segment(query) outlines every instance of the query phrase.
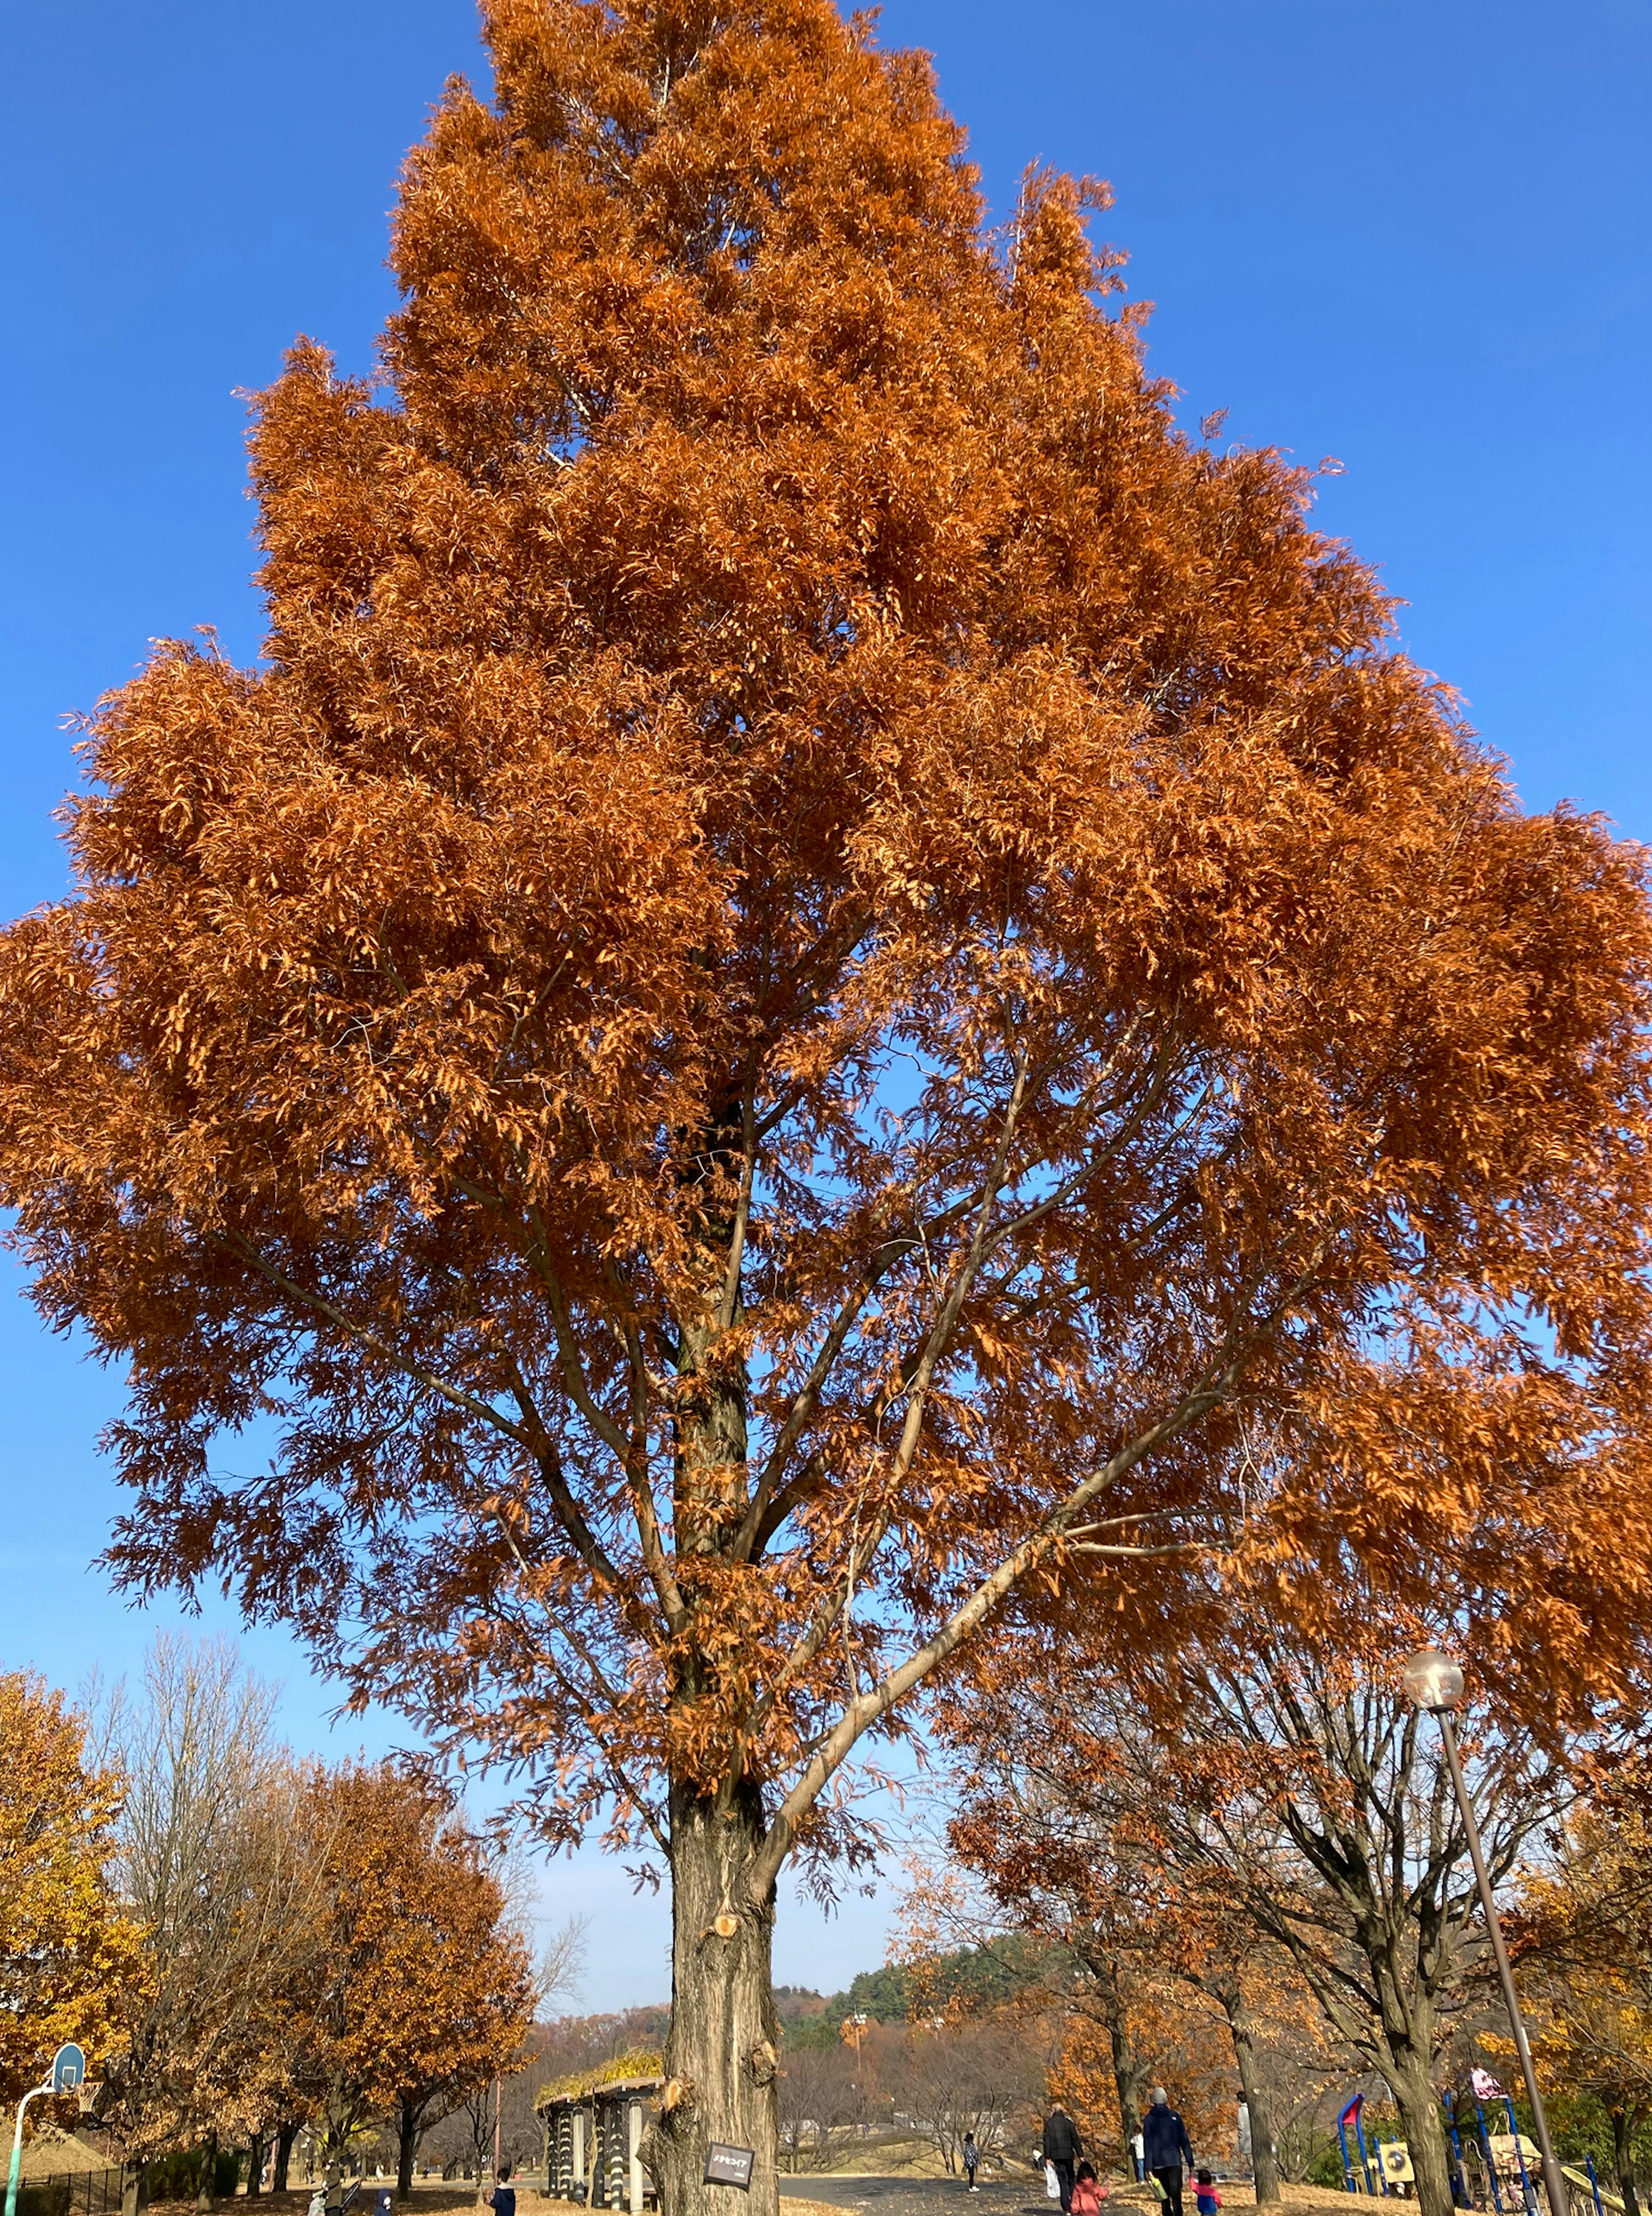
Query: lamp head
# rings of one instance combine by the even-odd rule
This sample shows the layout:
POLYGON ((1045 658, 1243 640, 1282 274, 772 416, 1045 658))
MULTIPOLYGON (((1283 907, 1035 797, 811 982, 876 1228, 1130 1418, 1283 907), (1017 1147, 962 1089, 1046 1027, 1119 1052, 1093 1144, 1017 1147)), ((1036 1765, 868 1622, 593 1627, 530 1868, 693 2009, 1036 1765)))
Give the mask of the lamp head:
POLYGON ((1402 1680, 1407 1696, 1416 1707, 1437 1714, 1452 1711, 1460 1703, 1465 1686, 1463 1668, 1435 1647, 1426 1647, 1412 1654, 1403 1667, 1402 1680))

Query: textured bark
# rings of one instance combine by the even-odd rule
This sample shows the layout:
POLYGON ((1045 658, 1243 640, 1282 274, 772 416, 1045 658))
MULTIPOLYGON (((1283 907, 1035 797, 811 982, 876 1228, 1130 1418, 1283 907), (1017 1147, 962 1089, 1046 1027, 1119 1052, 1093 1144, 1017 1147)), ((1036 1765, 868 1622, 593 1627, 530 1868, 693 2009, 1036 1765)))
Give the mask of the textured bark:
POLYGON ((140 2162, 123 2170, 121 2206, 123 2216, 142 2216, 148 2205, 148 2194, 144 2164, 140 2162))
POLYGON ((720 1803, 676 1786, 672 1792, 670 1840, 674 1924, 672 2018, 665 2059, 668 2078, 658 2121, 644 2142, 644 2157, 657 2186, 663 2216, 778 2216, 778 2031, 772 1996, 773 1890, 757 1907, 750 1904, 748 1876, 764 1830, 755 1788, 743 1787, 720 1803), (755 2158, 750 2192, 703 2182, 707 2148, 712 2141, 752 2149, 755 2158))
POLYGON ((292 2151, 299 2129, 297 2123, 286 2123, 280 2127, 277 2135, 274 2165, 272 2176, 272 2192, 283 2193, 287 2190, 292 2151))
POLYGON ((1433 2080, 1430 2055, 1427 2049, 1409 2054, 1402 2067, 1397 2058, 1386 2070, 1405 2131, 1408 2149, 1416 2180, 1415 2196, 1423 2216, 1451 2216, 1454 2207, 1441 2108, 1433 2080))
POLYGON ((1259 2084, 1249 2018, 1242 1993, 1236 1984, 1224 1986, 1220 1995, 1230 2027, 1238 2077, 1249 2121, 1255 2198, 1258 2206, 1280 2203, 1282 2194, 1268 2102, 1259 2084))

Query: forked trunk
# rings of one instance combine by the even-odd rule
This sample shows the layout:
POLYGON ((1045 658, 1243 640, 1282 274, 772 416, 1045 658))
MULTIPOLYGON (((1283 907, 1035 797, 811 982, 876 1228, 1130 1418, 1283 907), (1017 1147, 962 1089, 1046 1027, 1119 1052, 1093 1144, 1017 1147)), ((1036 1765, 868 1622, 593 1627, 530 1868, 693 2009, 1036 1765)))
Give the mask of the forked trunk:
POLYGON ((771 1981, 774 1890, 758 1910, 749 1905, 746 1879, 763 1831, 761 1806, 755 1788, 743 1787, 721 1814, 714 1801, 674 1785, 671 1800, 671 1872, 673 1893, 673 1997, 661 2114, 645 2145, 644 2158, 656 2184, 663 2216, 778 2216, 778 2035, 771 1981), (708 2151, 713 2145, 749 2151, 753 2157, 749 2190, 706 2180, 708 2151))
POLYGON ((1415 2194, 1422 2216, 1451 2216, 1454 2207, 1442 2111, 1427 2058, 1413 2058, 1403 2069, 1390 2065, 1385 2067, 1405 2130, 1407 2147, 1415 2178, 1415 2194))

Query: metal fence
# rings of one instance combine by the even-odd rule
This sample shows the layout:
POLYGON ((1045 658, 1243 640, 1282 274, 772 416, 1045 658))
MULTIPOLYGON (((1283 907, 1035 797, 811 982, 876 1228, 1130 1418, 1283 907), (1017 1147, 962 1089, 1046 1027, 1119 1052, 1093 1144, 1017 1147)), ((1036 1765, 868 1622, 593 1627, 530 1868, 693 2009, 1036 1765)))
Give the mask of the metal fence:
POLYGON ((43 2198, 34 2205, 53 2211, 61 2209, 64 2216, 120 2216, 125 2171, 117 2166, 65 2173, 26 2176, 21 2182, 23 2194, 40 2194, 43 2198))

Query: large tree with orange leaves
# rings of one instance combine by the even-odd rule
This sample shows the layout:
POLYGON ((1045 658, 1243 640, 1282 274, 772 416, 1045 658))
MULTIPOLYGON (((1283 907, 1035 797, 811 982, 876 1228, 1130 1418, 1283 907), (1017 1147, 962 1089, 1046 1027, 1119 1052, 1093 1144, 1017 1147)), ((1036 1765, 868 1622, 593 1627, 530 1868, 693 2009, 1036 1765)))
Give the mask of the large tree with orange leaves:
POLYGON ((668 1859, 676 1917, 671 2080, 650 2158, 672 2215, 699 2205, 708 2139, 755 2146, 758 2206, 774 2208, 774 2025, 767 1985, 776 1881, 792 1853, 854 1846, 839 1781, 858 1742, 892 1729, 1020 1580, 1079 1545, 1117 1572, 1121 1638, 1151 1624, 1131 1563, 1150 1546, 1226 1543, 1256 1510, 1235 1445, 1258 1407, 1290 1436, 1289 1477, 1257 1513, 1308 1561, 1350 1546, 1413 1578, 1436 1544, 1488 1549, 1487 1497, 1546 1578, 1543 1638, 1616 1666, 1579 1505, 1622 1516, 1631 1575, 1645 1562, 1648 914, 1639 859, 1578 816, 1525 816, 1433 682, 1390 649, 1388 605, 1361 564, 1309 527, 1307 482, 1269 452, 1211 452, 1178 432, 1085 226, 1100 192, 1039 173, 996 237, 927 67, 813 0, 487 0, 494 98, 453 86, 404 175, 392 256, 404 295, 373 389, 305 343, 260 404, 253 450, 270 628, 257 668, 169 646, 91 722, 70 899, 14 926, 0 951, 0 1181, 46 1316, 82 1328, 132 1381, 114 1443, 137 1501, 114 1552, 130 1588, 226 1579, 252 1616, 290 1616, 354 1684, 533 1775, 544 1829, 565 1837, 603 1806, 668 1859), (213 1443, 250 1425, 272 1446, 262 1474, 228 1475, 213 1443))

